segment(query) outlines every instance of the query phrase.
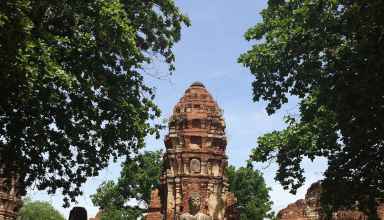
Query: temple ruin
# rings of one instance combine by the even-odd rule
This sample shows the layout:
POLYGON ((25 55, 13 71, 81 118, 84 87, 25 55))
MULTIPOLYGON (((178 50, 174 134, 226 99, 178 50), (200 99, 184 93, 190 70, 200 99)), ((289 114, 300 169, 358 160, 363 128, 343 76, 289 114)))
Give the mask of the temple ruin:
MULTIPOLYGON (((317 182, 311 185, 307 191, 304 199, 300 199, 293 203, 288 205, 285 209, 280 210, 277 215, 277 219, 282 220, 320 220, 325 219, 320 203, 321 183, 317 182)), ((368 218, 363 212, 356 210, 341 210, 336 212, 332 216, 332 220, 368 220, 368 218)), ((379 218, 382 220, 384 220, 384 203, 380 203, 377 210, 379 218)))
POLYGON ((17 214, 22 205, 21 195, 21 191, 18 182, 19 184, 19 176, 17 175, 12 175, 8 177, 4 177, 2 168, 0 168, 0 220, 11 220, 16 219, 17 214))
POLYGON ((184 95, 176 105, 173 110, 173 114, 170 118, 169 123, 169 132, 166 136, 164 141, 166 148, 166 152, 164 156, 164 164, 162 176, 160 178, 161 184, 159 188, 153 190, 149 212, 144 219, 149 220, 172 220, 179 219, 188 220, 192 219, 205 220, 232 220, 239 219, 235 205, 236 199, 233 193, 228 191, 228 184, 225 174, 225 170, 227 166, 227 157, 225 153, 227 142, 225 134, 225 123, 223 117, 222 111, 201 82, 195 82, 186 90, 184 95))

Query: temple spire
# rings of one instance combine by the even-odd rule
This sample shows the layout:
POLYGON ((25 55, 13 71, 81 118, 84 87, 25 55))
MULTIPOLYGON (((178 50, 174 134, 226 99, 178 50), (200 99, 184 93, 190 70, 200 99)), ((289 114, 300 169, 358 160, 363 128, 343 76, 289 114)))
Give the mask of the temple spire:
POLYGON ((236 200, 233 194, 228 191, 228 184, 224 172, 227 166, 227 157, 225 153, 227 142, 225 131, 225 124, 221 109, 206 88, 201 82, 193 82, 185 92, 173 109, 173 113, 169 121, 169 131, 164 140, 166 151, 164 158, 164 164, 159 193, 152 193, 153 198, 151 203, 156 204, 161 200, 161 206, 160 211, 155 205, 149 210, 158 210, 150 212, 146 217, 146 220, 157 220, 158 216, 165 216, 164 220, 185 219, 202 219, 229 220, 238 219, 234 204, 236 200))

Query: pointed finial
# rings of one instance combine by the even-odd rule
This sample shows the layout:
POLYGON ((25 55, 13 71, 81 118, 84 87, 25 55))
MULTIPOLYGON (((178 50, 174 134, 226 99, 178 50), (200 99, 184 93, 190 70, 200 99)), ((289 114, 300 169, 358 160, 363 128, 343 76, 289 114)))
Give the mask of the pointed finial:
POLYGON ((199 81, 195 81, 191 86, 204 87, 205 88, 204 84, 199 81))

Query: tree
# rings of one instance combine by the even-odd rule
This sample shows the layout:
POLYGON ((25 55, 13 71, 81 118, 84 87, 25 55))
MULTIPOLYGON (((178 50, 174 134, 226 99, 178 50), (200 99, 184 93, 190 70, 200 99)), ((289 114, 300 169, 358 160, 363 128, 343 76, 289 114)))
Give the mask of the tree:
POLYGON ((96 194, 92 195, 92 201, 95 206, 99 206, 103 210, 102 215, 102 219, 114 219, 118 220, 129 219, 136 219, 142 216, 147 210, 149 206, 152 189, 157 188, 160 184, 160 177, 162 165, 162 155, 161 151, 147 151, 137 156, 135 159, 125 161, 122 165, 121 175, 116 182, 110 181, 104 182, 97 190, 96 194))
POLYGON ((229 166, 227 169, 227 175, 229 183, 229 191, 234 193, 237 199, 237 207, 240 213, 240 220, 262 220, 266 218, 273 218, 273 213, 271 213, 271 208, 272 202, 271 202, 268 194, 270 189, 265 185, 264 178, 258 171, 253 169, 252 166, 242 167, 236 170, 235 166, 229 166))
POLYGON ((188 18, 181 13, 172 0, 159 0, 147 1, 137 0, 55 1, 11 0, 0 2, 0 152, 1 175, 6 177, 17 173, 21 177, 20 188, 25 189, 33 184, 40 190, 48 189, 49 194, 61 189, 68 206, 68 197, 74 201, 75 197, 81 193, 80 186, 91 176, 96 176, 101 169, 107 166, 109 160, 135 153, 144 145, 144 137, 148 134, 158 134, 160 124, 150 122, 159 116, 160 111, 154 103, 154 90, 145 84, 142 69, 156 57, 169 65, 170 72, 174 69, 174 56, 171 48, 180 38, 181 26, 189 24, 188 18))
POLYGON ((25 198, 23 207, 20 210, 18 214, 18 220, 43 220, 41 219, 48 220, 65 220, 64 218, 50 203, 41 201, 31 201, 30 199, 26 199, 25 198))
POLYGON ((101 216, 101 220, 119 220, 138 219, 142 219, 139 217, 142 217, 142 213, 140 210, 132 208, 126 209, 116 209, 110 208, 112 209, 108 209, 108 211, 102 213, 101 216))
POLYGON ((319 157, 326 157, 329 163, 322 185, 324 189, 322 195, 323 208, 328 211, 350 207, 358 200, 360 208, 374 218, 376 207, 376 198, 384 198, 384 167, 382 163, 384 156, 384 73, 384 37, 384 2, 379 0, 361 0, 357 1, 341 0, 293 0, 289 1, 279 0, 269 0, 267 8, 262 13, 263 21, 249 29, 245 35, 247 40, 261 40, 239 58, 239 62, 248 67, 255 77, 253 84, 253 101, 265 100, 268 104, 266 110, 271 115, 288 101, 289 95, 296 96, 300 99, 298 116, 290 116, 286 118, 287 128, 281 131, 275 131, 258 138, 257 145, 251 155, 252 160, 264 162, 276 159, 279 166, 276 178, 284 187, 294 193, 304 182, 303 170, 300 165, 304 157, 312 159, 319 157))

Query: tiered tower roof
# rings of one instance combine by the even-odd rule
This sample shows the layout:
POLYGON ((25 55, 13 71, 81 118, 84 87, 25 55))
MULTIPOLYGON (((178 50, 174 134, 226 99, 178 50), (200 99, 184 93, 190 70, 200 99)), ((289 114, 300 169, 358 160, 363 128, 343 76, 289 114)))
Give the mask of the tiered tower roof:
POLYGON ((176 150, 191 151, 212 152, 212 153, 224 155, 225 153, 226 142, 225 131, 225 123, 222 115, 222 111, 214 99, 201 82, 194 82, 185 92, 183 96, 173 109, 173 114, 170 119, 169 126, 169 133, 164 141, 168 150, 176 150))

